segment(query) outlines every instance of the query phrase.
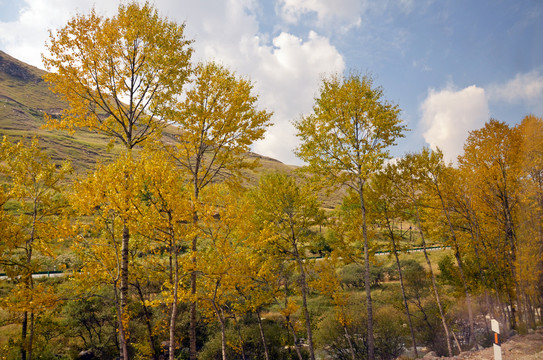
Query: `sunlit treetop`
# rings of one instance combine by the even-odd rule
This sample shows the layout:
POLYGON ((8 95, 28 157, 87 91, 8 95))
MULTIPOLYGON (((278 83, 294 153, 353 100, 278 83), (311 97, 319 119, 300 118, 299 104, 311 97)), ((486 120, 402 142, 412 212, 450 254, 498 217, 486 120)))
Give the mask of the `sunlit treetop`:
POLYGON ((406 127, 399 118, 400 110, 398 106, 390 103, 383 98, 383 88, 373 86, 372 77, 352 73, 346 76, 334 75, 323 79, 319 94, 315 101, 313 113, 294 122, 301 143, 295 154, 308 163, 311 170, 333 179, 337 183, 352 183, 356 179, 367 179, 372 173, 381 168, 385 159, 389 158, 389 147, 393 145, 398 137, 402 137, 406 127))
POLYGON ((49 72, 45 77, 52 91, 68 103, 60 119, 48 118, 48 127, 73 130, 77 128, 86 128, 103 133, 121 141, 127 148, 131 148, 158 133, 164 125, 168 110, 180 92, 190 72, 191 42, 184 37, 184 24, 180 25, 160 16, 155 8, 148 3, 140 6, 137 2, 120 4, 116 15, 110 18, 100 16, 93 10, 87 15, 76 15, 61 29, 50 32, 50 37, 46 47, 47 51, 42 57, 46 68, 49 72))

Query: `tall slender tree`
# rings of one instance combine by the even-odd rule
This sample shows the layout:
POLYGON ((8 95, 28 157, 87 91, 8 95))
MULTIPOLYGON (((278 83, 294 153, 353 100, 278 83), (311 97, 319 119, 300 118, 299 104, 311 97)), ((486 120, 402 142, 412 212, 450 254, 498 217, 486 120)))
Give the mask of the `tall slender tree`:
MULTIPOLYGON (((137 167, 135 171, 142 180, 141 197, 145 200, 138 204, 138 212, 136 216, 137 226, 136 231, 153 243, 153 249, 168 248, 167 274, 164 279, 163 294, 170 308, 169 318, 169 359, 174 360, 179 335, 175 332, 182 289, 180 289, 185 274, 182 273, 181 254, 187 246, 197 230, 192 227, 192 210, 190 198, 190 189, 180 169, 176 167, 174 161, 167 153, 155 148, 150 148, 142 153, 137 167)), ((146 263, 150 262, 147 258, 146 263)))
MULTIPOLYGON (((192 189, 193 209, 193 224, 197 226, 199 216, 198 211, 201 190, 213 182, 221 180, 233 183, 239 182, 243 176, 242 169, 256 166, 256 161, 251 161, 245 156, 249 150, 250 145, 264 136, 265 129, 270 123, 271 113, 257 108, 257 97, 253 92, 253 86, 250 81, 238 76, 219 64, 211 62, 198 64, 195 69, 190 88, 183 101, 178 102, 172 119, 180 129, 177 145, 166 148, 184 172, 192 189)), ((196 337, 197 300, 193 299, 190 311, 190 358, 194 360, 197 356, 196 337)), ((198 237, 194 235, 191 246, 192 258, 191 291, 195 299, 197 292, 197 261, 198 237)))
POLYGON ((40 312, 55 305, 55 296, 42 284, 36 286, 32 276, 34 272, 43 271, 42 264, 35 255, 52 256, 54 248, 54 240, 66 233, 63 228, 66 224, 61 217, 62 211, 67 205, 62 195, 64 179, 71 169, 68 163, 57 166, 40 148, 36 138, 29 144, 21 141, 12 145, 5 136, 0 144, 0 176, 4 177, 7 181, 0 192, 0 238, 0 265, 16 283, 15 289, 4 299, 0 299, 0 306, 22 313, 23 317, 21 331, 21 360, 32 359, 32 352, 35 318, 40 312), (18 213, 8 213, 3 209, 8 199, 19 208, 18 213))
POLYGON ((365 279, 368 320, 368 358, 374 360, 373 314, 370 281, 369 242, 367 231, 367 222, 365 188, 372 175, 383 167, 383 163, 389 156, 389 147, 395 144, 396 140, 406 128, 399 117, 400 110, 398 106, 385 101, 382 87, 374 87, 372 78, 352 73, 346 76, 336 75, 323 79, 319 94, 315 101, 312 114, 305 116, 294 122, 301 144, 295 152, 301 159, 307 162, 309 171, 331 184, 347 186, 357 194, 360 203, 362 218, 361 226, 364 242, 365 279))
POLYGON ((421 178, 426 187, 428 192, 436 198, 437 206, 434 206, 441 212, 445 219, 445 227, 448 231, 449 243, 453 249, 463 287, 468 315, 469 331, 468 342, 471 346, 475 340, 475 335, 473 313, 471 297, 468 287, 466 276, 465 266, 462 257, 460 242, 457 229, 454 224, 454 218, 457 212, 454 209, 454 197, 455 187, 453 169, 445 164, 442 153, 440 149, 429 152, 423 150, 422 155, 426 157, 427 161, 420 162, 423 166, 421 169, 421 178))
POLYGON ((396 165, 392 165, 397 169, 395 171, 400 175, 395 183, 398 189, 406 199, 410 205, 410 213, 405 215, 411 216, 420 236, 424 255, 428 270, 430 274, 434 298, 438 307, 441 322, 445 333, 448 352, 452 357, 451 334, 446 319, 436 279, 429 256, 428 257, 426 238, 422 216, 423 212, 428 200, 428 192, 424 190, 425 164, 429 161, 430 151, 426 148, 420 154, 408 154, 401 158, 396 165))
MULTIPOLYGON (((120 5, 116 15, 110 18, 100 17, 93 9, 89 15, 76 15, 61 29, 50 33, 50 39, 46 45, 47 53, 43 55, 43 63, 49 72, 45 77, 52 91, 60 96, 69 106, 63 111, 60 119, 48 117, 48 127, 73 130, 80 128, 85 128, 108 135, 113 143, 116 139, 129 150, 151 138, 157 136, 165 125, 166 116, 181 91, 189 73, 189 61, 192 51, 189 40, 185 39, 183 26, 161 17, 156 9, 148 3, 141 5, 135 1, 120 5)), ((130 231, 126 222, 123 227, 120 287, 121 312, 125 312, 128 300, 129 252, 130 231)), ((129 355, 123 351, 120 358, 127 359, 129 355)))
POLYGON ((372 218, 374 223, 380 228, 384 235, 390 242, 389 252, 393 254, 398 272, 402 297, 410 331, 412 344, 416 358, 418 356, 418 352, 416 344, 415 333, 413 327, 411 313, 408 304, 404 283, 402 270, 399 255, 402 247, 400 242, 403 238, 401 223, 404 217, 402 213, 406 206, 406 202, 395 184, 398 180, 399 175, 396 171, 397 168, 389 164, 384 170, 375 177, 370 187, 369 198, 370 205, 374 214, 372 218))
POLYGON ((543 259, 543 118, 530 115, 525 117, 517 127, 521 141, 520 155, 522 184, 520 202, 520 231, 521 241, 519 241, 519 277, 526 296, 529 316, 531 325, 536 325, 534 316, 536 312, 534 308, 538 302, 537 290, 540 286, 543 273, 543 263, 537 259, 543 259))
POLYGON ((482 214, 484 220, 486 236, 491 242, 489 249, 492 253, 494 265, 498 266, 499 270, 512 312, 511 325, 515 328, 517 324, 516 312, 522 318, 522 313, 518 303, 521 292, 517 275, 517 242, 520 180, 520 159, 519 155, 520 145, 520 138, 518 132, 504 123, 490 118, 483 128, 471 132, 464 146, 464 152, 459 158, 459 167, 470 177, 470 187, 473 191, 478 211, 482 214))
POLYGON ((261 178, 258 188, 252 194, 252 198, 255 205, 255 219, 259 224, 262 231, 271 236, 269 245, 271 249, 270 253, 280 261, 294 260, 299 277, 300 291, 302 298, 302 309, 305 323, 308 345, 311 359, 315 360, 311 322, 307 303, 309 294, 308 268, 309 264, 307 260, 308 247, 315 236, 313 228, 322 224, 325 216, 320 209, 318 201, 309 188, 298 186, 295 179, 281 174, 270 174, 261 178))

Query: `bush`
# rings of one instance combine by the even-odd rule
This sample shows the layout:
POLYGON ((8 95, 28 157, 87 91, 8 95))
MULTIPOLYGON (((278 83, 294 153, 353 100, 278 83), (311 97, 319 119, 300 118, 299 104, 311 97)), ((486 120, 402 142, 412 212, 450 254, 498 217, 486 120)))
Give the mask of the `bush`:
MULTIPOLYGON (((337 320, 334 310, 329 311, 322 319, 315 334, 315 341, 319 347, 331 358, 341 360, 351 360, 350 348, 346 337, 345 330, 351 336, 353 348, 356 358, 362 359, 367 357, 367 319, 365 307, 359 304, 349 304, 346 312, 351 321, 345 329, 337 320)), ((377 359, 386 360, 396 359, 403 351, 403 345, 406 340, 405 331, 402 325, 402 315, 393 308, 388 306, 377 309, 374 314, 374 325, 375 355, 377 359)))
MULTIPOLYGON (((365 270, 362 264, 355 263, 351 263, 346 265, 340 270, 339 274, 341 283, 343 288, 363 288, 365 285, 364 277, 365 279, 365 270)), ((381 266, 370 266, 370 285, 373 287, 377 287, 383 282, 385 274, 385 269, 381 266)))
MULTIPOLYGON (((237 325, 230 323, 227 328, 226 336, 227 340, 227 358, 234 360, 248 359, 263 360, 265 357, 260 332, 256 318, 253 316, 248 316, 244 319, 239 321, 237 325), (242 345, 239 337, 243 340, 242 345), (243 354, 242 352, 241 345, 243 346, 243 354)), ((297 359, 296 351, 290 345, 291 339, 281 321, 263 320, 263 327, 270 359, 284 360, 297 359)), ((199 359, 208 360, 222 359, 221 350, 221 334, 219 328, 206 343, 198 357, 199 359)), ((307 353, 304 349, 301 354, 307 359, 307 353)))

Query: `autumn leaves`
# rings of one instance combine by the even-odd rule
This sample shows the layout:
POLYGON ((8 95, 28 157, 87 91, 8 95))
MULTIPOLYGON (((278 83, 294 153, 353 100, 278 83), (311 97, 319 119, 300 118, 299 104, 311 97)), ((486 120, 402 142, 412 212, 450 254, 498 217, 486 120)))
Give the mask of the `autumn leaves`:
MULTIPOLYGON (((288 346, 301 359, 304 351, 297 337, 303 332, 310 359, 315 359, 314 324, 308 301, 313 291, 324 295, 335 308, 335 318, 347 343, 345 353, 351 358, 376 358, 372 293, 370 286, 372 239, 385 238, 396 257, 414 349, 418 340, 413 330, 398 257, 403 243, 400 222, 410 223, 425 247, 425 236, 438 238, 452 247, 468 308, 471 296, 487 290, 502 306, 504 315, 510 322, 531 320, 530 307, 537 301, 538 273, 531 273, 526 261, 540 265, 542 196, 541 140, 541 119, 528 116, 517 129, 492 120, 484 128, 471 134, 457 168, 444 163, 440 152, 424 149, 385 166, 391 148, 406 129, 399 117, 400 109, 384 99, 382 89, 373 85, 372 78, 354 73, 324 77, 312 113, 293 122, 301 142, 296 153, 307 165, 297 178, 279 174, 262 174, 258 185, 246 190, 243 186, 244 171, 257 165, 245 156, 253 143, 263 137, 272 113, 258 108, 251 82, 215 62, 191 63, 191 41, 184 38, 184 27, 161 17, 153 6, 134 3, 121 4, 116 15, 108 19, 93 13, 77 16, 51 35, 44 61, 50 73, 45 77, 52 90, 68 104, 60 119, 48 119, 48 127, 73 131, 86 129, 107 135, 121 149, 114 163, 100 164, 65 187, 67 167, 56 167, 33 145, 3 143, 0 162, 7 185, 2 188, 0 203, 17 200, 21 210, 0 212, 1 234, 13 242, 2 244, 2 268, 17 260, 21 295, 20 311, 24 314, 21 348, 22 358, 31 358, 33 316, 40 310, 29 305, 43 299, 44 306, 55 306, 56 300, 37 293, 29 274, 34 268, 32 249, 48 252, 59 235, 70 242, 70 250, 80 261, 70 280, 72 298, 87 299, 97 295, 104 287, 110 288, 115 306, 117 346, 121 359, 133 358, 136 353, 158 358, 157 338, 166 339, 170 360, 178 354, 184 337, 190 359, 196 359, 203 343, 199 330, 203 318, 218 325, 223 360, 233 348, 243 351, 244 338, 227 336, 229 325, 252 313, 258 319, 262 358, 272 358, 261 314, 273 307, 287 329, 288 346), (351 329, 353 319, 346 292, 340 286, 337 269, 349 261, 363 264, 367 319, 363 350, 351 329), (331 216, 322 210, 316 195, 336 186, 349 190, 341 208, 331 216), (308 259, 316 244, 326 242, 326 259, 317 263, 308 259), (152 317, 161 311, 162 324, 152 317), (180 326, 180 312, 188 317, 180 326), (506 311, 518 308, 519 317, 506 311), (143 323, 146 331, 135 331, 143 323)), ((438 304, 440 321, 447 336, 448 352, 453 353, 446 310, 441 306, 439 285, 432 273, 433 300, 438 304)))

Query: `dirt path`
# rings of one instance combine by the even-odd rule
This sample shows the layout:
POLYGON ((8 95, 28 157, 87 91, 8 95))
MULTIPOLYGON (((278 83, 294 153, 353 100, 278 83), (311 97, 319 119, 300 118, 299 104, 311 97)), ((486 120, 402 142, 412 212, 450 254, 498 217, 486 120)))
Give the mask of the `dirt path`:
MULTIPOLYGON (((516 335, 512 337, 506 342, 502 344, 502 360, 530 360, 543 359, 543 331, 539 331, 536 333, 525 335, 516 335)), ((447 359, 452 360, 487 360, 494 359, 494 355, 493 348, 492 347, 477 351, 464 352, 454 357, 448 358, 439 358, 431 356, 423 357, 427 360, 438 359, 443 360, 447 359)))

